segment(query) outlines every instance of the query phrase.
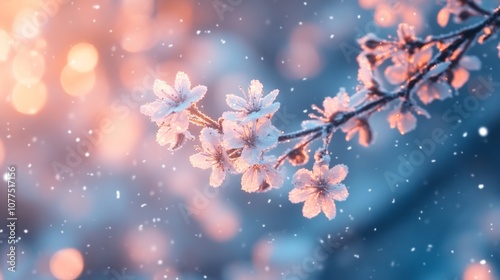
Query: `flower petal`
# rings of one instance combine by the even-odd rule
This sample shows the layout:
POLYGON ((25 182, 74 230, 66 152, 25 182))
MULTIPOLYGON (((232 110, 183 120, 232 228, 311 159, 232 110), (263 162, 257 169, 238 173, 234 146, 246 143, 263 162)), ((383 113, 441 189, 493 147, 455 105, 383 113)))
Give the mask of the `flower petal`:
POLYGON ((325 196, 322 197, 321 208, 327 218, 330 220, 334 219, 336 215, 336 206, 333 200, 325 196))
POLYGON ((303 214, 303 216, 310 219, 316 216, 320 213, 321 209, 321 206, 318 197, 319 199, 319 195, 320 194, 316 193, 311 195, 305 200, 304 205, 302 210, 303 214))
POLYGON ((339 183, 345 179, 348 173, 348 168, 346 165, 342 164, 337 164, 329 170, 328 175, 328 182, 333 185, 339 183))
POLYGON ((212 172, 210 176, 209 184, 213 187, 217 187, 221 186, 225 179, 226 174, 225 170, 224 170, 218 166, 213 166, 212 168, 212 172))
POLYGON ((314 176, 312 172, 304 168, 301 168, 295 173, 292 179, 292 184, 296 187, 298 187, 315 186, 314 177, 312 176, 314 176))
POLYGON ((342 201, 346 200, 349 194, 347 189, 345 185, 343 184, 337 184, 330 188, 329 189, 328 196, 333 200, 342 201))
POLYGON ((398 85, 404 82, 407 78, 407 73, 406 68, 404 65, 398 64, 397 65, 393 65, 389 66, 385 69, 384 73, 387 79, 391 84, 398 85))
POLYGON ((241 111, 245 110, 246 100, 240 97, 233 94, 230 94, 226 95, 226 102, 228 106, 235 110, 241 111))
POLYGON ((279 93, 279 90, 276 89, 272 91, 263 98, 262 99, 262 106, 265 107, 270 106, 274 101, 277 97, 279 93))
POLYGON ((210 154, 208 154, 205 152, 201 152, 190 156, 190 158, 189 158, 192 165, 192 166, 203 169, 207 169, 213 166, 213 160, 210 154))
POLYGON ((261 82, 257 80, 252 80, 249 87, 248 91, 249 95, 249 99, 251 98, 255 98, 259 100, 262 98, 263 90, 263 86, 261 82))
POLYGON ((189 78, 187 74, 183 72, 179 71, 176 75, 175 82, 175 89, 176 89, 178 93, 182 93, 189 92, 191 87, 191 83, 189 78))
POLYGON ((254 192, 258 191, 260 186, 264 181, 265 178, 264 175, 257 166, 253 166, 248 169, 242 176, 241 183, 242 187, 242 191, 243 190, 247 192, 254 192))
POLYGON ((301 187, 299 188, 295 188, 289 192, 289 200, 293 203, 299 203, 305 201, 308 197, 309 196, 313 194, 317 191, 317 188, 311 187, 301 187))

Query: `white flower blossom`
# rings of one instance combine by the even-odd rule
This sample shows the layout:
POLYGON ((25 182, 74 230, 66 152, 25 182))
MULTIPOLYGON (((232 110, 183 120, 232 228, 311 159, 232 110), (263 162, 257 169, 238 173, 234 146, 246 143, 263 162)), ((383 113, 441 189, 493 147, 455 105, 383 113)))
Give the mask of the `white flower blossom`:
POLYGON ((210 178, 210 185, 214 187, 219 187, 223 182, 225 180, 226 172, 233 170, 232 165, 225 149, 222 144, 222 135, 216 130, 212 128, 203 128, 200 134, 200 140, 203 150, 196 154, 190 156, 190 161, 193 166, 203 169, 213 168, 210 178))
POLYGON ((246 164, 244 162, 238 167, 244 170, 241 180, 242 190, 247 192, 266 191, 270 190, 272 188, 279 188, 283 184, 284 180, 283 176, 278 170, 274 168, 276 162, 274 157, 266 157, 257 164, 242 166, 246 164))
POLYGON ((266 118, 256 119, 245 124, 240 124, 236 122, 225 120, 222 125, 223 127, 224 137, 223 137, 225 146, 230 149, 242 149, 240 158, 250 165, 259 162, 262 154, 266 150, 275 147, 278 142, 278 138, 281 132, 272 125, 270 120, 266 118))
POLYGON ((175 82, 173 87, 163 81, 157 79, 154 81, 153 90, 158 99, 150 103, 141 106, 140 112, 150 117, 152 121, 159 122, 165 121, 165 120, 170 114, 183 111, 193 104, 202 99, 208 89, 205 86, 199 85, 191 89, 191 83, 187 75, 183 72, 178 72, 176 76, 175 82))
POLYGON ((273 90, 267 95, 263 97, 263 85, 257 80, 252 80, 248 89, 248 93, 242 91, 244 98, 229 93, 226 97, 226 101, 229 106, 237 112, 224 112, 222 116, 225 119, 244 123, 267 116, 271 116, 279 109, 280 103, 277 102, 273 103, 279 92, 278 90, 273 90))
POLYGON ((178 113, 173 113, 163 119, 163 122, 159 123, 159 129, 157 133, 156 138, 157 142, 162 146, 168 145, 168 150, 176 150, 180 148, 187 140, 193 140, 194 138, 188 130, 189 121, 187 112, 183 111, 178 113))
POLYGON ((354 110, 350 103, 350 99, 348 94, 344 88, 341 88, 335 97, 326 97, 323 102, 323 109, 313 105, 312 108, 322 115, 320 116, 312 114, 308 115, 317 120, 307 120, 302 122, 302 127, 305 129, 310 128, 331 122, 335 117, 339 113, 345 112, 349 112, 354 110))
POLYGON ((293 183, 295 187, 289 194, 289 200, 293 203, 297 203, 304 202, 303 211, 304 218, 313 218, 323 211, 327 218, 331 220, 336 216, 336 211, 335 200, 340 201, 344 201, 348 196, 348 191, 345 185, 340 183, 347 176, 348 170, 347 166, 340 164, 329 169, 327 163, 323 162, 314 164, 312 172, 303 168, 297 171, 293 177, 293 183))

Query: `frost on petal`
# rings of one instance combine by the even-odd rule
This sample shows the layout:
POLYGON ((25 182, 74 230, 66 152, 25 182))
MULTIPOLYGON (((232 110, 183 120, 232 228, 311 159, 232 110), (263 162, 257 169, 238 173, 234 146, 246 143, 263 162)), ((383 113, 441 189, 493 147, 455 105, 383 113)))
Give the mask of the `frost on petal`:
POLYGON ((175 88, 178 92, 178 93, 182 94, 182 92, 186 92, 190 90, 191 86, 191 83, 189 78, 186 73, 180 71, 176 74, 175 83, 175 88))
POLYGON ((438 24, 442 27, 445 27, 447 24, 449 20, 450 14, 447 8, 445 7, 439 11, 439 12, 437 16, 437 20, 438 24))
POLYGON ((399 64, 395 64, 397 65, 392 65, 387 67, 384 72, 385 75, 387 79, 391 84, 398 85, 404 82, 407 78, 407 70, 405 65, 399 64))
POLYGON ((145 104, 140 107, 140 112, 145 115, 150 117, 152 121, 163 121, 164 118, 167 117, 168 113, 168 108, 165 103, 160 100, 158 100, 145 104), (162 111, 162 113, 158 114, 156 113, 159 112, 162 111), (158 116, 154 118, 153 117, 154 115, 158 116), (159 116, 160 118, 157 117, 159 116))
POLYGON ((333 167, 332 167, 328 173, 329 179, 329 183, 332 184, 337 184, 344 180, 346 177, 348 173, 348 168, 346 165, 342 164, 338 164, 333 167))
POLYGON ((333 200, 342 201, 346 200, 349 194, 347 189, 345 185, 343 184, 337 184, 330 188, 329 191, 328 196, 333 200))
POLYGON ((451 83, 452 86, 456 89, 458 89, 462 87, 466 83, 469 78, 469 72, 463 67, 458 67, 453 70, 453 79, 451 83))
POLYGON ((225 179, 226 174, 225 170, 218 166, 213 166, 212 168, 212 172, 210 176, 209 182, 210 186, 214 187, 218 187, 221 186, 225 179))
POLYGON ((300 188, 295 188, 291 191, 289 193, 289 200, 293 203, 297 203, 304 202, 308 197, 309 196, 313 194, 317 191, 317 188, 311 187, 304 187, 300 188))
POLYGON ((259 80, 252 80, 249 87, 249 95, 252 97, 260 99, 262 96, 263 91, 263 87, 262 82, 261 84, 259 80))
POLYGON ((241 126, 235 122, 231 121, 225 120, 222 125, 224 134, 223 132, 224 145, 228 148, 242 148, 245 146, 245 142, 242 138, 243 130, 242 126, 241 126))
POLYGON ((160 127, 159 131, 158 131, 156 139, 158 143, 162 146, 168 145, 168 149, 172 151, 174 151, 182 147, 184 144, 188 139, 192 140, 192 136, 189 132, 181 133, 176 133, 169 129, 165 127, 160 127))
POLYGON ((229 94, 227 95, 226 96, 226 102, 229 107, 233 109, 238 111, 245 110, 246 100, 241 97, 237 96, 233 94, 229 94))
POLYGON ((330 220, 334 219, 336 215, 336 206, 333 200, 327 198, 329 197, 326 196, 322 196, 321 209, 327 218, 330 220))
POLYGON ((314 194, 308 196, 304 203, 302 211, 303 212, 303 216, 310 219, 316 216, 320 213, 321 209, 321 207, 319 199, 319 195, 318 193, 314 193, 314 194))
POLYGON ((414 129, 415 129, 417 120, 416 119, 416 118, 412 113, 408 111, 409 112, 401 113, 399 115, 400 117, 397 124, 397 127, 401 134, 405 134, 410 131, 414 129))
POLYGON ((206 127, 205 129, 204 127, 200 133, 200 141, 204 150, 214 153, 216 149, 216 146, 221 146, 222 135, 220 135, 216 129, 210 128, 206 127))
POLYGON ((297 187, 299 187, 314 186, 315 184, 313 174, 312 172, 304 168, 300 168, 294 175, 292 180, 292 184, 297 187))
POLYGON ((190 92, 190 96, 188 96, 188 100, 187 100, 190 104, 193 103, 197 102, 203 98, 207 91, 207 87, 202 85, 198 85, 193 88, 192 88, 190 92))
POLYGON ((169 99, 173 98, 177 96, 174 89, 164 81, 157 79, 154 82, 153 87, 153 91, 158 98, 163 99, 169 99))
POLYGON ((279 93, 279 90, 276 89, 272 91, 263 98, 262 99, 262 105, 265 107, 270 106, 274 101, 277 97, 279 93))
POLYGON ((190 156, 190 158, 189 158, 192 165, 192 166, 203 169, 207 169, 211 167, 213 165, 213 161, 210 155, 204 152, 201 152, 190 156))
POLYGON ((265 179, 265 175, 261 172, 259 168, 255 166, 251 166, 242 176, 241 183, 242 187, 242 191, 243 190, 247 192, 255 192, 259 190, 260 186, 264 181, 265 179))
POLYGON ((407 112, 402 113, 400 107, 396 108, 389 114, 388 119, 391 128, 398 128, 399 132, 402 134, 404 134, 412 130, 416 127, 416 119, 410 111, 405 111, 407 112))
POLYGON ((463 56, 460 60, 459 64, 466 69, 471 71, 480 70, 481 66, 481 60, 476 56, 463 56))
POLYGON ((448 83, 444 82, 428 82, 420 87, 417 92, 419 98, 424 104, 428 104, 437 99, 439 100, 443 100, 447 98, 452 97, 452 90, 448 83))

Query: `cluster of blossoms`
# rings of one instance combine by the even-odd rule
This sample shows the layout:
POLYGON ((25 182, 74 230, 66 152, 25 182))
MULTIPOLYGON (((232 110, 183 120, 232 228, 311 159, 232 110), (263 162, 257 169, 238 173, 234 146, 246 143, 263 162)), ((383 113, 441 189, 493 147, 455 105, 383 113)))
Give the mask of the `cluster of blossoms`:
MULTIPOLYGON (((333 133, 340 130, 345 134, 348 141, 357 134, 360 145, 369 146, 374 139, 369 118, 375 113, 388 110, 388 123, 391 128, 397 128, 402 135, 416 128, 417 115, 431 117, 417 102, 427 105, 435 100, 443 100, 455 94, 468 81, 469 71, 481 69, 481 61, 476 57, 464 54, 475 41, 484 42, 485 37, 499 26, 500 8, 487 15, 477 11, 477 5, 467 5, 473 1, 447 1, 446 13, 460 16, 465 11, 472 15, 486 16, 485 21, 455 33, 422 39, 417 37, 413 28, 406 24, 400 24, 395 38, 386 41, 370 33, 358 40, 362 50, 357 59, 359 66, 358 76, 359 84, 356 93, 349 95, 343 87, 334 97, 325 97, 321 107, 312 105, 317 114, 310 114, 310 119, 302 122, 302 130, 286 134, 272 125, 272 118, 281 105, 276 101, 278 89, 265 94, 262 83, 252 80, 247 90, 241 89, 242 96, 227 94, 226 103, 231 108, 216 121, 200 111, 196 104, 206 95, 207 87, 200 85, 191 88, 191 83, 186 73, 178 72, 173 86, 156 79, 153 90, 158 99, 141 107, 141 112, 158 125, 157 142, 173 150, 180 148, 187 141, 196 138, 188 131, 190 123, 202 127, 199 137, 201 145, 198 152, 189 158, 193 166, 203 169, 211 169, 210 186, 221 187, 228 173, 241 174, 241 185, 243 190, 249 192, 260 192, 281 187, 285 180, 280 168, 287 159, 294 167, 309 163, 309 145, 316 140, 322 140, 322 144, 314 154, 314 164, 311 170, 303 168, 297 170, 292 179, 293 188, 288 195, 292 203, 304 202, 303 215, 309 219, 323 212, 329 220, 336 216, 335 201, 344 201, 348 196, 348 189, 341 182, 347 177, 348 167, 342 164, 330 165, 331 158, 329 148, 333 133), (299 140, 293 147, 278 157, 269 154, 279 143, 287 143, 293 140, 299 140)), ((441 10, 439 17, 443 17, 441 10)))

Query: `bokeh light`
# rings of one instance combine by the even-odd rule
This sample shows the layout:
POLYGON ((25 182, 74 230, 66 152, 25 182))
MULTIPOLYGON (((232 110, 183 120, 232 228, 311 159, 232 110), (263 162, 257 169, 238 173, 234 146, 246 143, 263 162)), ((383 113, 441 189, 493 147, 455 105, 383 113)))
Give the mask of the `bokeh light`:
POLYGON ((5 61, 7 58, 10 51, 11 45, 10 47, 11 42, 11 38, 9 34, 4 30, 1 30, 0 28, 0 61, 5 61))
POLYGON ((81 72, 86 72, 90 71, 94 69, 98 62, 98 52, 96 48, 92 44, 83 42, 77 44, 72 47, 68 53, 67 60, 67 64, 74 70, 81 72))
POLYGON ((84 267, 84 261, 80 251, 73 248, 66 248, 58 251, 51 257, 50 262, 50 269, 55 278, 59 280, 70 280, 77 279, 82 272, 84 267))
POLYGON ((93 88, 95 84, 96 80, 96 76, 94 71, 84 72, 80 72, 73 69, 70 65, 66 65, 62 70, 60 80, 62 87, 67 94, 74 96, 82 96, 90 92, 93 88))
POLYGON ((16 55, 12 64, 12 69, 14 76, 18 82, 23 84, 28 85, 34 84, 40 81, 44 73, 45 69, 45 60, 43 56, 38 52, 34 50, 24 50, 26 51, 21 51, 16 55))
POLYGON ((37 113, 46 105, 48 95, 46 86, 42 83, 38 83, 31 85, 26 85, 18 83, 13 89, 12 94, 12 102, 15 109, 19 112, 25 114, 32 115, 37 113))

